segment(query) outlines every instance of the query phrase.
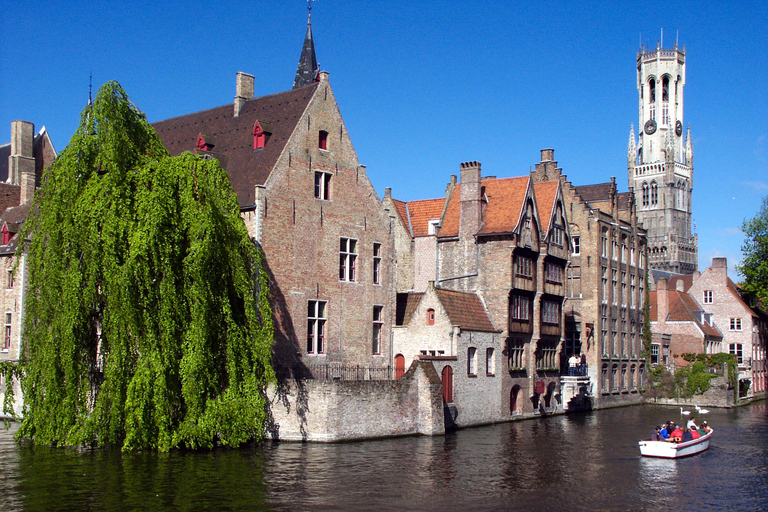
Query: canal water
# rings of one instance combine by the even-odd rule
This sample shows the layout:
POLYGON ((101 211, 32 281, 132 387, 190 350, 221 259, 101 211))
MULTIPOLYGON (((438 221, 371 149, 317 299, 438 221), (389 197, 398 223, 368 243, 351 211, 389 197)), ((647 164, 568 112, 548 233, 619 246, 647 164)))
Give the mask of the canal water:
POLYGON ((682 460, 641 459, 636 441, 650 436, 653 426, 669 419, 682 421, 679 408, 639 406, 515 422, 464 430, 442 437, 415 437, 337 444, 270 443, 235 450, 219 449, 208 452, 139 453, 123 454, 116 450, 57 449, 15 443, 12 431, 0 430, 0 510, 412 510, 715 511, 768 511, 768 402, 762 401, 743 408, 711 411, 704 417, 716 431, 708 452, 682 460))

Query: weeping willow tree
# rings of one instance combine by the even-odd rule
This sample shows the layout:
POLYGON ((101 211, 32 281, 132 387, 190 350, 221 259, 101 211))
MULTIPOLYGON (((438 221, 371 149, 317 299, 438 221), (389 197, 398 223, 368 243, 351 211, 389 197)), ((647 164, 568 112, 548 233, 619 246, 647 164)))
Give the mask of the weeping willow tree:
POLYGON ((205 160, 189 153, 170 158, 157 135, 116 82, 104 84, 92 105, 84 109, 78 131, 47 172, 22 235, 29 240, 29 280, 23 336, 25 359, 19 364, 24 402, 23 421, 17 435, 42 443, 60 445, 118 445, 127 450, 211 447, 218 442, 231 446, 262 437, 266 414, 264 387, 274 376, 270 362, 273 327, 261 254, 247 235, 229 179, 216 160, 205 160))

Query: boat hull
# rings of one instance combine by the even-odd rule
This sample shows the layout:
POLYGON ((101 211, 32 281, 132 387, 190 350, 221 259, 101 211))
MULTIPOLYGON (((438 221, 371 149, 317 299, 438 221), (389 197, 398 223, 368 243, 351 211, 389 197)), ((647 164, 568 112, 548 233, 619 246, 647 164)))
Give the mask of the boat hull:
POLYGON ((679 458, 694 455, 702 452, 708 449, 710 440, 713 434, 712 429, 708 434, 697 439, 681 443, 677 443, 665 441, 646 441, 648 440, 639 441, 639 446, 641 455, 649 457, 672 458, 679 458))

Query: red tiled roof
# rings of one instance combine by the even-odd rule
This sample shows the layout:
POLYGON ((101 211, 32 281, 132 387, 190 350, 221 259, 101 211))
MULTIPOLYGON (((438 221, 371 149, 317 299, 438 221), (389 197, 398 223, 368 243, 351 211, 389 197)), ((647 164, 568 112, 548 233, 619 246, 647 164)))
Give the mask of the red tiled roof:
MULTIPOLYGON (((497 179, 493 178, 486 178, 481 180, 481 185, 484 189, 487 200, 484 210, 480 229, 478 234, 498 234, 512 232, 517 226, 530 178, 529 176, 497 179)), ((445 209, 445 213, 440 231, 440 237, 458 237, 459 227, 461 192, 461 185, 457 183, 445 209)))
MULTIPOLYGON (((699 321, 694 312, 700 310, 694 299, 687 293, 674 290, 669 290, 669 309, 667 321, 680 322, 691 322, 698 326, 701 331, 707 336, 720 339, 723 335, 711 325, 699 321)), ((658 316, 657 291, 650 291, 650 320, 653 322, 658 322, 658 316)))
POLYGON ((410 219, 410 224, 413 237, 419 237, 428 236, 429 220, 441 218, 445 202, 445 198, 439 198, 435 199, 431 199, 412 201, 407 202, 407 209, 410 219))
POLYGON ((408 216, 407 207, 406 202, 393 199, 392 198, 392 202, 400 219, 408 231, 410 236, 412 236, 410 224, 408 216))
POLYGON ((152 123, 167 150, 174 156, 195 149, 198 136, 201 132, 214 137, 216 141, 211 154, 224 156, 218 160, 227 171, 241 206, 253 205, 256 185, 263 185, 267 179, 317 88, 318 84, 314 84, 284 92, 248 100, 243 107, 238 117, 233 117, 234 105, 230 104, 154 123, 152 123), (271 125, 273 131, 263 150, 253 150, 253 127, 257 121, 271 125))
POLYGON ((552 180, 549 181, 534 183, 534 191, 540 220, 542 229, 546 232, 550 226, 550 219, 553 210, 559 184, 560 181, 552 180))
POLYGON ((457 325, 463 330, 467 330, 483 332, 497 332, 490 320, 482 302, 476 294, 472 293, 466 293, 436 288, 435 291, 441 303, 445 309, 453 325, 457 325))

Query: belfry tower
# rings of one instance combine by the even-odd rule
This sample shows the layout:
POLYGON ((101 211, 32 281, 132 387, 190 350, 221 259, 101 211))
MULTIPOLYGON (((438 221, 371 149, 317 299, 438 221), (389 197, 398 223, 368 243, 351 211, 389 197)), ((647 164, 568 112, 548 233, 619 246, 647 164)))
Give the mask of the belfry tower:
POLYGON ((683 138, 683 93, 685 82, 685 49, 679 49, 676 41, 673 49, 662 49, 660 42, 654 51, 641 48, 637 56, 637 85, 639 96, 639 118, 637 139, 632 126, 630 133, 628 151, 628 187, 635 192, 638 220, 648 232, 648 268, 676 273, 692 273, 696 270, 698 258, 697 237, 692 231, 693 152, 689 126, 683 138))

